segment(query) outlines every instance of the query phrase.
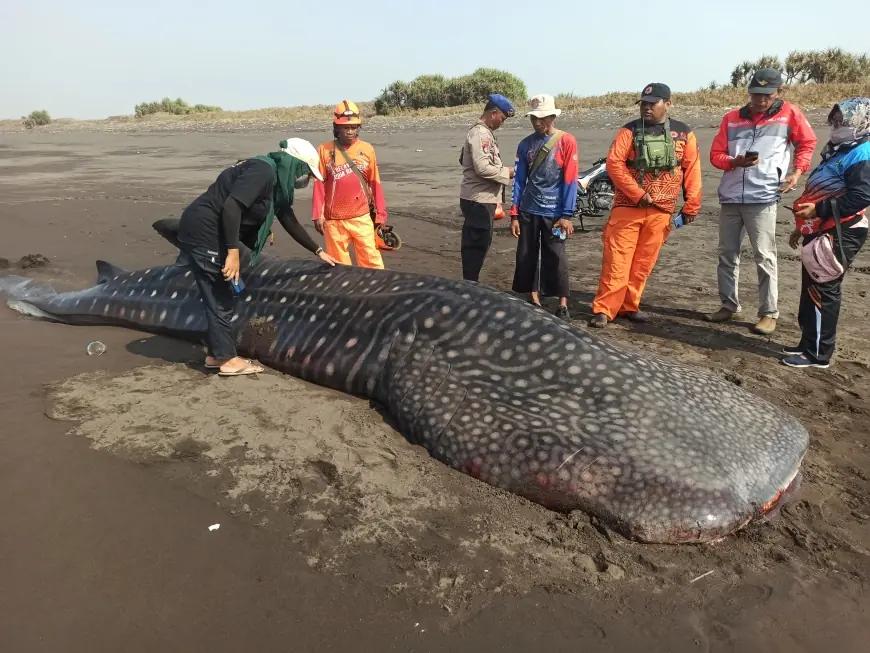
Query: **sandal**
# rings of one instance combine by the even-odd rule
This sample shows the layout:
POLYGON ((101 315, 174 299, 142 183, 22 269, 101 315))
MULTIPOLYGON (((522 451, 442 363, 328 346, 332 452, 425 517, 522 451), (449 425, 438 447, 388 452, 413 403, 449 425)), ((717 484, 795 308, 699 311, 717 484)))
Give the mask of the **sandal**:
POLYGON ((226 372, 222 370, 217 373, 221 376, 234 376, 255 374, 264 372, 264 368, 256 364, 249 360, 246 360, 246 366, 239 369, 226 372))

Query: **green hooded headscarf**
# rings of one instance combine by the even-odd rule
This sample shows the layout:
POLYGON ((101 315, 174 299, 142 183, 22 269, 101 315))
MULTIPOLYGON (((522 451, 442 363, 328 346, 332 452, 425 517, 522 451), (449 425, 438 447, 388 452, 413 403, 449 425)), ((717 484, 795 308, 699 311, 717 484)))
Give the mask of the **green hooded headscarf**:
MULTIPOLYGON (((273 197, 270 203, 266 219, 258 232, 256 246, 252 253, 251 264, 256 262, 271 233, 273 223, 276 215, 293 204, 296 180, 309 172, 310 168, 306 163, 281 150, 252 158, 266 162, 271 166, 275 176, 273 186, 273 197)), ((287 140, 279 142, 279 147, 283 148, 287 147, 287 140)))

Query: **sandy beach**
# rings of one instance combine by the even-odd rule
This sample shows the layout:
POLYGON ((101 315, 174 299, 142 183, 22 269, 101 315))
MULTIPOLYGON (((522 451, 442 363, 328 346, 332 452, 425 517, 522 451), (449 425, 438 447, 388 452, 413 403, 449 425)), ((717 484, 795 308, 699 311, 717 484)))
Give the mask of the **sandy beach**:
MULTIPOLYGON (((792 214, 781 208, 778 228, 780 321, 770 339, 750 333, 757 308, 756 274, 747 240, 741 266, 742 317, 723 326, 704 322, 701 313, 717 309, 718 172, 708 162, 708 149, 721 113, 674 109, 673 116, 694 125, 702 151, 704 205, 696 223, 671 234, 647 287, 643 306, 654 318, 649 324, 613 323, 600 336, 710 370, 783 407, 805 423, 813 437, 798 498, 774 519, 707 546, 651 546, 628 542, 579 513, 559 515, 450 470, 407 442, 373 405, 275 372, 229 381, 203 372, 201 347, 124 329, 51 325, 0 307, 4 373, 0 377, 0 524, 0 640, 4 651, 288 651, 557 651, 732 652, 866 651, 870 536, 870 351, 866 346, 870 254, 863 252, 846 278, 836 358, 829 370, 793 370, 779 364, 781 346, 796 343, 800 263, 787 244, 792 214), (105 355, 88 357, 85 347, 95 339, 107 344, 105 355)), ((100 129, 50 128, 0 134, 0 253, 7 272, 46 280, 60 290, 92 286, 99 258, 128 269, 167 264, 176 253, 150 226, 156 219, 177 215, 227 164, 275 148, 280 139, 296 135, 317 143, 330 136, 325 124, 179 129, 168 127, 100 129), (21 257, 40 254, 45 263, 29 268, 21 257)), ((390 221, 405 241, 401 251, 384 254, 387 267, 460 278, 459 147, 470 122, 467 117, 373 121, 360 135, 377 149, 390 221)), ((583 329, 597 284, 604 217, 590 217, 569 240, 572 319, 583 329)), ((562 118, 558 125, 577 136, 582 168, 605 154, 616 129, 631 113, 600 110, 562 118)), ((480 282, 509 291, 517 243, 501 220, 480 282)), ((502 151, 511 155, 529 129, 522 117, 497 133, 502 151)), ((279 228, 270 255, 309 256, 279 228)), ((310 227, 311 189, 297 192, 296 213, 310 227)), ((825 132, 817 112, 809 114, 821 138, 825 132)))

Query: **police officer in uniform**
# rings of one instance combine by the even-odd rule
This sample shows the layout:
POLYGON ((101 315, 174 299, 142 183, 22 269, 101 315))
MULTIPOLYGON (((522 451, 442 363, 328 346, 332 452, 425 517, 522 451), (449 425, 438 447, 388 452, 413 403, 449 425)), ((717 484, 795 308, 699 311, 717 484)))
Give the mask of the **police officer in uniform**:
POLYGON ((500 202, 503 189, 511 185, 514 174, 513 167, 503 165, 494 131, 501 127, 506 119, 515 115, 515 108, 507 98, 499 94, 490 95, 480 118, 467 134, 460 156, 463 176, 460 194, 460 206, 464 219, 461 238, 461 259, 464 279, 477 282, 485 258, 492 241, 493 222, 497 206, 500 202))

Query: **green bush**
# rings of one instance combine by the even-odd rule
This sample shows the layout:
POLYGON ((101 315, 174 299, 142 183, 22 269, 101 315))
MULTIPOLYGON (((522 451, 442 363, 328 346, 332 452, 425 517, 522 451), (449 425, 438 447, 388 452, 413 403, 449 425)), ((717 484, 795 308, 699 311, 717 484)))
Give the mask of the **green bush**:
POLYGON ((448 78, 442 75, 422 75, 409 82, 398 81, 387 86, 375 100, 375 110, 378 115, 385 115, 402 111, 461 106, 484 102, 490 93, 500 93, 516 103, 523 103, 527 98, 527 90, 524 82, 512 74, 494 69, 481 68, 470 74, 455 78, 448 78))
POLYGON ((48 112, 44 110, 39 111, 34 111, 28 116, 23 116, 22 119, 26 129, 32 129, 37 126, 42 126, 51 124, 52 120, 48 112))
POLYGON ((731 74, 731 85, 737 87, 746 86, 757 69, 764 67, 774 68, 783 72, 785 84, 808 84, 857 83, 870 81, 870 58, 865 54, 858 55, 846 52, 839 48, 830 48, 822 51, 791 51, 783 63, 778 56, 766 55, 755 62, 745 61, 735 67, 731 74))
POLYGON ((865 54, 858 55, 845 52, 839 48, 830 48, 823 51, 791 51, 785 61, 786 82, 791 83, 857 83, 870 81, 870 58, 865 54))
POLYGON ((158 102, 151 102, 138 104, 135 108, 135 112, 136 118, 159 113, 167 113, 175 115, 185 115, 193 113, 201 113, 222 111, 221 107, 198 104, 192 106, 188 105, 185 101, 180 98, 173 100, 167 97, 158 102))

